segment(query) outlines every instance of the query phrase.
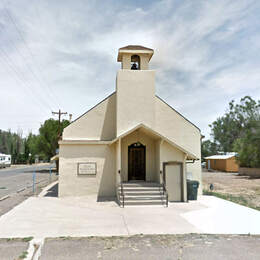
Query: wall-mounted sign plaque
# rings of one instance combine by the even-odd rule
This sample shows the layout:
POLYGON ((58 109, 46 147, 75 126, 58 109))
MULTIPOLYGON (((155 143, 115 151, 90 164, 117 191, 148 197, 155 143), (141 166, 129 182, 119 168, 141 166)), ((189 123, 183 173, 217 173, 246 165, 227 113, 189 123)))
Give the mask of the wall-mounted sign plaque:
POLYGON ((96 175, 97 170, 96 167, 96 162, 87 162, 85 163, 78 163, 78 175, 96 175))

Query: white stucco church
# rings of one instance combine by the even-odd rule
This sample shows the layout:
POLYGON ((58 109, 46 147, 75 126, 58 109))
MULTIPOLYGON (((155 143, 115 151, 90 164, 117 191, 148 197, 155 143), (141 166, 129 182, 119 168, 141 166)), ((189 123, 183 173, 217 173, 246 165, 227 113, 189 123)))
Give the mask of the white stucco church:
POLYGON ((171 201, 187 201, 187 193, 186 182, 187 176, 201 183, 201 153, 200 149, 201 141, 201 132, 197 127, 156 95, 155 86, 155 71, 149 69, 149 63, 154 53, 153 49, 135 45, 131 45, 119 49, 117 60, 121 63, 121 69, 116 73, 116 91, 96 105, 65 128, 59 146, 60 167, 59 172, 59 196, 96 196, 97 200, 108 198, 117 198, 120 204, 151 204, 165 203, 167 198, 171 201))

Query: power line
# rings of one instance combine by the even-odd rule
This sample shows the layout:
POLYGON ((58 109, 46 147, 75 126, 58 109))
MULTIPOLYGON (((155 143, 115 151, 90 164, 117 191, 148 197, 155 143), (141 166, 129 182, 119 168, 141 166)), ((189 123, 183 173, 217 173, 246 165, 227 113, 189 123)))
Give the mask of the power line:
POLYGON ((51 107, 49 105, 39 98, 37 97, 36 99, 32 94, 32 90, 30 87, 32 83, 26 79, 25 78, 23 74, 18 70, 16 68, 13 64, 12 60, 10 58, 1 47, 0 49, 1 53, 5 55, 0 55, 5 61, 5 65, 9 65, 7 66, 13 71, 16 76, 23 84, 26 88, 25 89, 32 97, 34 102, 36 103, 36 101, 38 105, 40 104, 45 109, 47 105, 49 112, 49 108, 51 111, 51 107), (41 101, 41 103, 38 102, 41 101))
MULTIPOLYGON (((37 65, 37 63, 36 63, 33 55, 31 50, 27 44, 23 36, 16 23, 14 19, 9 11, 6 6, 6 3, 4 3, 5 7, 4 9, 6 14, 16 30, 19 36, 31 57, 35 64, 37 65)), ((54 103, 57 103, 57 99, 54 94, 51 90, 47 84, 42 85, 42 79, 39 78, 35 73, 31 67, 26 63, 25 64, 27 68, 28 69, 39 84, 41 86, 48 89, 49 90, 45 92, 49 95, 50 99, 53 99, 54 103)), ((13 44, 15 48, 22 58, 25 60, 25 58, 23 54, 21 53, 19 49, 17 49, 15 44, 13 44)), ((38 70, 40 71, 39 67, 38 70)))
POLYGON ((34 89, 32 84, 29 80, 24 77, 23 73, 18 70, 17 69, 14 65, 11 59, 5 51, 1 48, 0 49, 0 54, 2 53, 4 55, 0 55, 5 62, 14 73, 19 80, 23 83, 26 88, 26 91, 32 96, 33 100, 45 108, 48 107, 48 111, 52 109, 51 108, 48 103, 45 102, 45 100, 39 98, 41 97, 37 95, 37 98, 34 98, 36 97, 32 95, 32 91, 33 93, 35 89, 34 89), (41 101, 41 103, 40 103, 37 101, 41 101))

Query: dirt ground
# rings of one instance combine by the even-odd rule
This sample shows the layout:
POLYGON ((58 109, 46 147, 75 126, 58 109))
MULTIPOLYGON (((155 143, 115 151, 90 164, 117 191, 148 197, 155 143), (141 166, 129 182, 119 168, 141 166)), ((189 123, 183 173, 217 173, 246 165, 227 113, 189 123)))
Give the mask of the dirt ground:
POLYGON ((260 251, 259 242, 260 244, 260 236, 224 235, 211 235, 187 234, 185 235, 139 235, 124 237, 99 237, 77 238, 70 238, 70 237, 46 239, 41 252, 40 260, 61 260, 101 259, 125 259, 129 259, 141 260, 145 259, 186 260, 209 260, 207 259, 216 260, 223 259, 234 260, 247 259, 254 260, 259 259, 260 251))
POLYGON ((257 208, 260 210, 260 178, 256 179, 251 178, 247 176, 240 176, 236 173, 218 172, 208 172, 207 170, 203 170, 202 174, 203 182, 203 190, 209 191, 210 184, 213 184, 214 187, 212 191, 218 193, 227 195, 231 195, 240 199, 244 202, 249 206, 257 208))

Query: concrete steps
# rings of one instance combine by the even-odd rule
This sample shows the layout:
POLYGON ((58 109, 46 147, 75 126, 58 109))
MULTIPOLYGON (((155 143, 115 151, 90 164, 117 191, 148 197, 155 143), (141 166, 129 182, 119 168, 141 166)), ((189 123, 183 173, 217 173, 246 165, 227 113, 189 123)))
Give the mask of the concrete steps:
POLYGON ((163 194, 163 189, 162 185, 159 184, 154 182, 127 182, 122 184, 123 192, 122 194, 121 190, 121 186, 118 187, 119 201, 121 206, 123 206, 123 199, 124 201, 124 206, 153 206, 158 205, 165 206, 166 204, 166 199, 167 201, 166 195, 163 194))

